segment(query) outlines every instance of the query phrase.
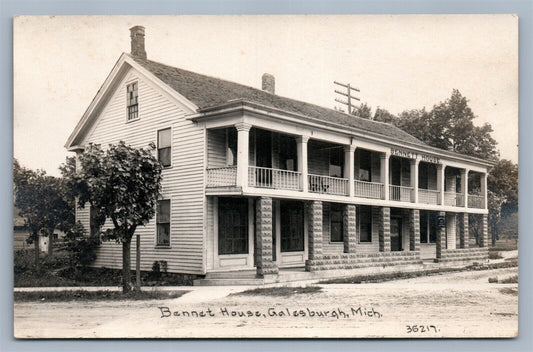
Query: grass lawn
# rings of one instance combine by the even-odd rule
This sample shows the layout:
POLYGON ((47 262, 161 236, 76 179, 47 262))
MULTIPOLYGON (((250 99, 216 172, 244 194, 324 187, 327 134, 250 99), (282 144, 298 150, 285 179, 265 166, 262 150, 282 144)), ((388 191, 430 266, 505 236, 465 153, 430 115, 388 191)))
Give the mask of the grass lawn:
POLYGON ((177 298, 190 291, 132 291, 126 294, 122 294, 122 292, 105 290, 97 291, 73 290, 71 291, 35 292, 14 292, 14 302, 21 302, 35 301, 52 302, 79 301, 98 301, 103 300, 107 301, 120 300, 161 300, 177 298))

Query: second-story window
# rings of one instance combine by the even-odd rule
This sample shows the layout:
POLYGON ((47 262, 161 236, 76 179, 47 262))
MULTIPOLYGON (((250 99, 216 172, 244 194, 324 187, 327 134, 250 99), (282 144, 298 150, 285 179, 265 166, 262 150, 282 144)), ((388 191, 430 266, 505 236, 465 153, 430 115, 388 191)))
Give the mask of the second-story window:
POLYGON ((137 81, 127 85, 127 117, 128 121, 133 120, 138 118, 138 85, 137 81))
POLYGON ((171 128, 166 129, 160 130, 158 132, 157 144, 158 152, 158 160, 162 163, 163 167, 171 167, 171 128))

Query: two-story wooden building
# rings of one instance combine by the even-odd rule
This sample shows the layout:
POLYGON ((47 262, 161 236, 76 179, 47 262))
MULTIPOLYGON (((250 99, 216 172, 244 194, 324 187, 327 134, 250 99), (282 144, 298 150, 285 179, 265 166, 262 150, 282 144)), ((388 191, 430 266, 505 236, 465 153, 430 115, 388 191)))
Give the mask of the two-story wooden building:
MULTIPOLYGON (((137 230, 141 239, 141 269, 150 270, 154 261, 167 261, 168 272, 203 275, 221 272, 255 270, 259 277, 277 274, 283 268, 303 268, 307 271, 347 270, 373 266, 419 264, 425 259, 440 261, 463 260, 481 260, 487 258, 487 161, 431 147, 392 125, 360 118, 330 109, 276 95, 274 77, 268 74, 263 75, 261 90, 161 64, 147 59, 144 47, 144 27, 131 27, 132 55, 123 53, 66 143, 67 150, 81 152, 88 143, 105 145, 123 140, 134 147, 146 147, 151 141, 157 145, 159 158, 164 166, 162 192, 156 216, 149 224, 137 230), (475 239, 469 237, 469 217, 482 217, 482 234, 475 239)), ((101 245, 95 265, 116 268, 121 267, 121 247, 112 241, 101 245)), ((77 219, 90 229, 90 208, 76 211, 77 219)))

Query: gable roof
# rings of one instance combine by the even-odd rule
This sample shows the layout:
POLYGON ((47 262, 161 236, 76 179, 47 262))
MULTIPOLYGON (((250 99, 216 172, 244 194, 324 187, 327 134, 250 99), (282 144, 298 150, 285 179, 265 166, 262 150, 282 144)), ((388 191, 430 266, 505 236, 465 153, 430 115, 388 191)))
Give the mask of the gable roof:
POLYGON ((245 100, 285 111, 302 115, 332 123, 374 133, 390 138, 426 147, 426 144, 402 130, 392 125, 362 118, 319 106, 269 93, 265 91, 229 81, 200 74, 166 65, 153 61, 131 56, 135 61, 177 92, 196 105, 200 110, 220 105, 237 100, 245 100))

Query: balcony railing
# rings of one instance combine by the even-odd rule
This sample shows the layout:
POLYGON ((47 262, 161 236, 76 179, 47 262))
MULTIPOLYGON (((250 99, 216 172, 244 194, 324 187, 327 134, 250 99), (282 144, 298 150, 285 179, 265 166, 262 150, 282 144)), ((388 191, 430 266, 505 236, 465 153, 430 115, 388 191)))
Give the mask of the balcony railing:
POLYGON ((419 203, 430 204, 436 205, 439 204, 440 198, 440 191, 436 190, 420 189, 418 191, 418 199, 419 203))
POLYGON ((231 167, 215 168, 211 168, 207 169, 207 182, 206 187, 230 187, 236 185, 236 170, 237 170, 236 166, 229 166, 231 167))
POLYGON ((295 190, 302 190, 301 173, 293 171, 260 167, 251 166, 249 167, 248 182, 249 186, 254 187, 278 189, 295 190))
POLYGON ((468 207, 471 208, 476 208, 483 209, 485 208, 484 201, 484 196, 474 195, 470 195, 469 193, 468 198, 468 207))
POLYGON ((349 195, 348 183, 348 179, 331 177, 327 176, 313 175, 311 173, 308 177, 309 191, 315 193, 319 193, 337 195, 349 195))
POLYGON ((376 199, 384 199, 384 184, 380 183, 363 181, 355 180, 354 183, 355 192, 355 196, 358 197, 376 199))
POLYGON ((464 198, 463 194, 454 192, 445 192, 444 195, 444 204, 450 206, 463 206, 464 202, 464 198))
POLYGON ((390 195, 389 193, 390 200, 397 201, 407 202, 411 202, 413 198, 413 187, 398 186, 394 185, 390 185, 390 195))

